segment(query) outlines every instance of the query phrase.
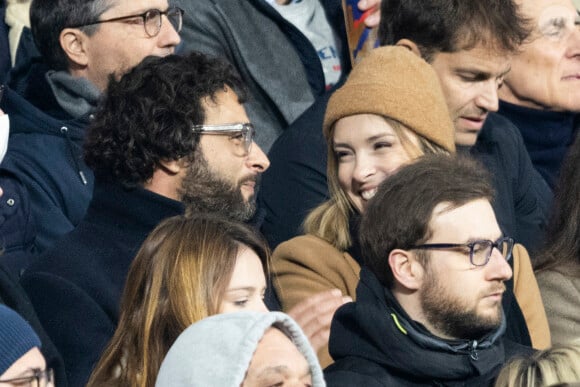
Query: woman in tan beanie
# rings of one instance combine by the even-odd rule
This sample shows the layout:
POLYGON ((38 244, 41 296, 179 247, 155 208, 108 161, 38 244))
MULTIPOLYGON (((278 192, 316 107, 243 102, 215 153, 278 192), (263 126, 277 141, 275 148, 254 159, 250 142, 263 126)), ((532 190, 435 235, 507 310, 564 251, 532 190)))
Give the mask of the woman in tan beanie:
MULTIPOLYGON (((402 47, 382 47, 374 50, 355 67, 344 85, 333 94, 328 103, 323 129, 328 145, 328 179, 330 199, 312 211, 305 221, 306 235, 294 238, 282 244, 275 250, 272 260, 273 281, 284 310, 288 310, 306 298, 322 291, 337 288, 345 295, 354 298, 360 267, 356 243, 356 228, 359 216, 381 182, 400 167, 426 154, 435 153, 455 153, 454 130, 436 74, 424 60, 402 47)), ((332 362, 325 346, 319 352, 319 358, 323 367, 332 362)))

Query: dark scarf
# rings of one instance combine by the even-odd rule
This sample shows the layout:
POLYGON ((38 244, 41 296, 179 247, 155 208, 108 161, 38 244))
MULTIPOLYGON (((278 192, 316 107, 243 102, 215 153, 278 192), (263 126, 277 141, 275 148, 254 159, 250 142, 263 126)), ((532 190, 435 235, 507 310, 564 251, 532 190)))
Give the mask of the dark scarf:
POLYGON ((525 145, 534 166, 553 189, 558 178, 561 165, 569 147, 573 141, 577 130, 573 127, 576 114, 569 112, 557 112, 528 108, 500 101, 500 109, 498 113, 509 119, 521 132, 525 145))

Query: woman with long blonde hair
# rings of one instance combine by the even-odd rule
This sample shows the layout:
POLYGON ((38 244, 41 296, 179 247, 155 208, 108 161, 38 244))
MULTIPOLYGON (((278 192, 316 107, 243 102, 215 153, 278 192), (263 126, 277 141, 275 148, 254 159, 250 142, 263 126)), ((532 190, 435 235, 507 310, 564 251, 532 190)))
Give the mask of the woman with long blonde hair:
POLYGON ((263 298, 266 287, 268 252, 265 242, 249 226, 211 215, 202 215, 194 217, 180 216, 167 219, 152 232, 143 244, 130 268, 121 302, 121 311, 119 323, 114 335, 91 376, 88 386, 154 386, 159 368, 164 357, 176 338, 191 324, 211 315, 241 310, 267 311, 263 298))

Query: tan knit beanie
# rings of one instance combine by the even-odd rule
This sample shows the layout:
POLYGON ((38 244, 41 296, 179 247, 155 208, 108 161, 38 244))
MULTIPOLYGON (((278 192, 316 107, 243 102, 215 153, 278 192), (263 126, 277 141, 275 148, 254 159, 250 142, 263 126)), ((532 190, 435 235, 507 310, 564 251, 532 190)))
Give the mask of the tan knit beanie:
POLYGON ((424 60, 406 48, 398 46, 386 46, 375 49, 359 63, 353 69, 344 85, 333 94, 328 103, 323 126, 323 133, 327 139, 334 123, 344 117, 357 114, 375 114, 387 117, 400 122, 418 135, 428 139, 451 152, 455 152, 454 129, 436 73, 424 60))

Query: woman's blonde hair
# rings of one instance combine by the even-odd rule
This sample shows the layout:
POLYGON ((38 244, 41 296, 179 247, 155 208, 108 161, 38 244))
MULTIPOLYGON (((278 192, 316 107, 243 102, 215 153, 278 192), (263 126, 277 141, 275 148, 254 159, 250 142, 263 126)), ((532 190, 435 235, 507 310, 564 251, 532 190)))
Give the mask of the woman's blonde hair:
POLYGON ((201 215, 193 217, 179 216, 167 219, 157 226, 145 241, 131 264, 121 302, 119 323, 114 335, 91 376, 87 386, 154 386, 161 363, 170 347, 181 332, 194 322, 218 313, 223 297, 231 278, 240 248, 245 246, 255 251, 262 263, 266 275, 269 255, 266 243, 249 226, 212 215, 201 215))
MULTIPOLYGON (((304 221, 303 227, 305 232, 322 238, 338 249, 343 251, 349 248, 352 243, 349 227, 350 216, 357 211, 340 185, 338 175, 338 160, 334 151, 333 142, 333 136, 336 124, 330 129, 327 139, 327 177, 330 199, 312 210, 304 221)), ((387 117, 382 118, 391 126, 409 157, 413 160, 426 154, 450 154, 447 150, 424 137, 418 135, 399 122, 387 117)))
POLYGON ((580 343, 576 342, 575 344, 556 346, 549 349, 537 352, 527 358, 516 358, 510 361, 502 370, 498 376, 495 387, 545 387, 562 383, 576 382, 580 381, 580 343))

